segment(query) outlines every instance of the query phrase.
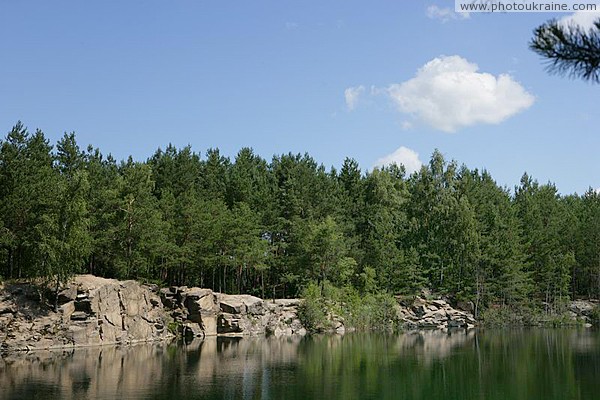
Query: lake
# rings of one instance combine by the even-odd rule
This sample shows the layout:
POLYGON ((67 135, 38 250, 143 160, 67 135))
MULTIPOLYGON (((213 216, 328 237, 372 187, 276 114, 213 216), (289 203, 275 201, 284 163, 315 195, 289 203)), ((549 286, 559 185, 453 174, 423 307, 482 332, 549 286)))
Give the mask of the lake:
POLYGON ((65 352, 43 352, 13 355, 0 360, 0 398, 7 399, 278 399, 499 399, 600 399, 600 333, 589 330, 540 330, 491 330, 443 333, 434 331, 402 334, 367 334, 355 333, 342 336, 321 335, 302 338, 214 338, 188 343, 148 344, 125 347, 91 348, 65 352))

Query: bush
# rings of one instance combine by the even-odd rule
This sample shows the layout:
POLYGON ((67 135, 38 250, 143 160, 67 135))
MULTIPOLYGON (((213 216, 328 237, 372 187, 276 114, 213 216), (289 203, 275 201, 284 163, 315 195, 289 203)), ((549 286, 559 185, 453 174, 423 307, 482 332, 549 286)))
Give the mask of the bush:
POLYGON ((397 305, 394 297, 386 293, 380 293, 376 294, 369 294, 362 296, 357 296, 357 301, 354 302, 353 307, 348 310, 353 313, 353 318, 349 321, 351 326, 363 330, 389 330, 397 327, 398 321, 396 310, 397 305))
POLYGON ((300 320, 306 329, 310 332, 316 332, 324 330, 328 328, 325 301, 322 295, 320 287, 315 282, 310 282, 302 292, 302 296, 303 300, 298 309, 298 315, 300 320))
POLYGON ((523 310, 519 310, 504 306, 505 307, 492 308, 488 308, 480 313, 480 321, 484 326, 493 327, 519 326, 524 325, 524 321, 533 319, 528 315, 524 315, 523 310))
POLYGON ((539 309, 524 307, 517 308, 513 307, 504 306, 502 307, 495 307, 484 310, 480 315, 480 321, 484 326, 493 327, 522 326, 564 327, 581 325, 581 321, 570 316, 564 307, 554 309, 558 311, 548 312, 539 309))
POLYGON ((167 326, 168 331, 174 335, 179 336, 180 332, 181 325, 180 323, 176 321, 171 321, 173 322, 169 322, 167 326))
POLYGON ((323 331, 331 328, 331 317, 335 315, 343 318, 346 327, 361 330, 386 330, 398 327, 398 320, 396 312, 397 303, 394 297, 386 293, 374 293, 361 294, 355 288, 347 286, 340 288, 334 286, 325 280, 321 287, 313 282, 309 283, 302 293, 304 300, 299 309, 299 316, 306 329, 312 332, 323 331))

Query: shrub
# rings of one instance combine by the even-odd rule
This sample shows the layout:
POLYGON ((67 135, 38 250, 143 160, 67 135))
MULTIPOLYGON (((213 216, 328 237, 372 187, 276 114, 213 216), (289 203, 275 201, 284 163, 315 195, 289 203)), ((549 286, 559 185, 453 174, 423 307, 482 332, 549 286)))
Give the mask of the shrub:
POLYGON ((168 331, 174 335, 178 336, 180 333, 180 329, 181 325, 180 323, 176 321, 171 321, 173 322, 169 322, 167 326, 168 331))
POLYGON ((343 318, 346 327, 361 330, 386 330, 398 327, 398 319, 396 311, 397 303, 394 297, 387 293, 361 293, 356 289, 350 286, 338 288, 325 280, 320 286, 314 282, 309 283, 302 292, 303 301, 299 309, 299 318, 309 332, 325 331, 331 328, 333 316, 338 316, 343 318))
POLYGON ((310 332, 317 332, 327 328, 327 316, 325 302, 321 292, 321 288, 314 282, 310 282, 302 292, 303 302, 299 305, 298 315, 300 320, 306 329, 310 332))

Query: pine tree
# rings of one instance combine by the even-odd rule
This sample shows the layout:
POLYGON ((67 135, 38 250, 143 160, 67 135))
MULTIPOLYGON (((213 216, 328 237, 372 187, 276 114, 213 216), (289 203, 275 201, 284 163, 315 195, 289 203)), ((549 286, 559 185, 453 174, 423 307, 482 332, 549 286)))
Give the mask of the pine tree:
POLYGON ((3 241, 7 254, 6 258, 5 277, 14 278, 45 276, 48 259, 52 253, 49 236, 46 227, 53 223, 53 213, 56 207, 57 197, 56 174, 53 167, 52 147, 39 129, 31 136, 26 129, 19 121, 9 133, 0 150, 0 176, 2 181, 0 209, 3 221, 3 241))
POLYGON ((126 163, 122 164, 120 168, 123 179, 119 194, 119 208, 116 215, 116 256, 115 265, 119 278, 147 278, 155 275, 154 269, 164 244, 164 232, 162 220, 156 199, 153 194, 154 186, 151 169, 147 164, 135 162, 130 158, 126 163))
POLYGON ((574 265, 573 251, 563 245, 562 236, 564 225, 564 210, 558 196, 556 188, 552 184, 540 185, 526 174, 521 178, 521 185, 516 189, 515 200, 523 233, 528 269, 533 279, 538 296, 546 305, 546 309, 551 309, 557 304, 568 298, 571 275, 570 270, 574 265))
POLYGON ((119 194, 123 184, 117 163, 110 155, 105 158, 99 150, 89 146, 85 155, 85 168, 89 185, 87 200, 89 218, 90 246, 90 253, 87 263, 87 272, 102 276, 119 276, 115 262, 118 251, 114 243, 117 232, 118 216, 120 209, 119 194))
POLYGON ((74 134, 66 135, 57 143, 56 164, 58 175, 56 213, 55 219, 45 228, 54 234, 48 243, 52 249, 51 256, 46 264, 48 269, 47 275, 55 275, 55 310, 58 310, 58 293, 60 285, 73 275, 82 271, 85 262, 90 253, 91 237, 89 231, 89 223, 87 201, 87 195, 89 191, 89 185, 86 172, 83 167, 84 155, 80 150, 76 142, 74 134))

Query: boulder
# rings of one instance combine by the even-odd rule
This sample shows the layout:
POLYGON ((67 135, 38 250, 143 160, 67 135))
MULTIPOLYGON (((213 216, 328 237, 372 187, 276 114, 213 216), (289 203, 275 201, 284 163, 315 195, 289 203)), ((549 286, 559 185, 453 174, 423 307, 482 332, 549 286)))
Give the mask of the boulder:
POLYGON ((239 325, 241 319, 237 316, 233 314, 227 313, 221 313, 218 318, 217 328, 217 332, 221 334, 234 333, 239 333, 243 332, 243 327, 239 325))
POLYGON ((463 328, 467 326, 467 324, 465 320, 461 318, 455 318, 457 319, 452 319, 448 320, 447 324, 448 328, 463 328))
POLYGON ((186 303, 194 307, 195 310, 209 312, 218 312, 219 308, 217 299, 212 290, 208 289, 193 288, 188 290, 185 294, 186 303))
POLYGON ((257 315, 264 315, 267 310, 263 300, 257 297, 249 295, 233 295, 219 294, 218 299, 221 311, 225 313, 244 315, 246 314, 257 315))
POLYGON ((196 323, 189 322, 182 325, 181 326, 181 332, 182 336, 188 339, 191 339, 200 337, 204 337, 205 335, 204 331, 200 325, 196 323))
POLYGON ((223 313, 236 314, 246 314, 247 308, 245 304, 241 295, 230 295, 220 294, 219 297, 220 308, 223 313))
POLYGON ((57 301, 59 305, 61 305, 75 300, 77 296, 77 288, 73 286, 69 286, 58 293, 58 297, 57 301))
POLYGON ((75 303, 74 301, 70 301, 60 306, 59 310, 62 315, 63 321, 65 321, 71 318, 71 316, 75 310, 75 303))
POLYGON ((573 312, 579 316, 585 316, 590 317, 593 311, 596 306, 594 303, 587 301, 579 300, 570 302, 572 303, 569 306, 569 310, 573 312))
POLYGON ((439 308, 443 308, 448 306, 448 304, 445 300, 439 299, 437 300, 433 300, 432 299, 431 304, 439 308))
POLYGON ((427 300, 417 296, 412 303, 408 303, 406 298, 397 298, 398 301, 396 313, 404 328, 409 330, 420 329, 435 329, 446 330, 450 328, 461 328, 470 329, 477 323, 471 313, 452 308, 446 300, 442 299, 427 300))
POLYGON ((219 310, 217 299, 212 290, 208 289, 192 288, 182 293, 181 297, 182 299, 184 309, 187 311, 187 319, 198 323, 202 323, 202 314, 206 315, 217 314, 219 310))
POLYGON ((474 303, 471 301, 458 301, 456 305, 456 309, 470 313, 474 313, 475 307, 474 303))
POLYGON ((75 311, 70 315, 70 319, 74 321, 83 321, 87 320, 90 316, 90 315, 83 311, 75 311))
POLYGON ((252 315, 263 315, 266 313, 266 309, 264 305, 264 301, 257 297, 246 295, 243 300, 247 308, 247 312, 252 315))

